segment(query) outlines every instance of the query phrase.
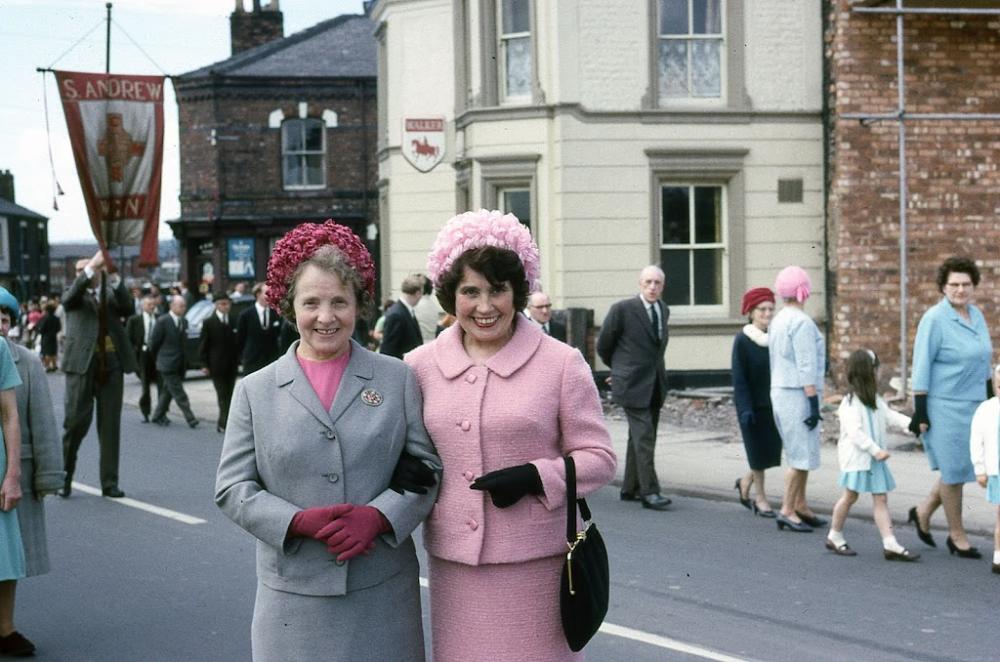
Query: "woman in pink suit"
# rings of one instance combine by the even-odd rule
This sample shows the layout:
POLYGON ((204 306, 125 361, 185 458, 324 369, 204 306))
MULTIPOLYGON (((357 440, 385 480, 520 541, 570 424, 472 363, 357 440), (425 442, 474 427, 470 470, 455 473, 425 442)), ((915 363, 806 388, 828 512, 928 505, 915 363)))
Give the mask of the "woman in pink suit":
POLYGON ((538 251, 527 229, 512 215, 483 211, 455 216, 442 229, 429 256, 428 271, 442 307, 458 321, 432 341, 406 355, 424 394, 424 422, 445 466, 438 501, 425 524, 424 540, 429 556, 433 656, 436 662, 579 660, 566 644, 559 617, 559 580, 565 557, 566 494, 563 456, 572 455, 576 463, 578 491, 582 497, 611 481, 616 465, 592 372, 578 351, 547 336, 520 314, 539 276, 538 251))

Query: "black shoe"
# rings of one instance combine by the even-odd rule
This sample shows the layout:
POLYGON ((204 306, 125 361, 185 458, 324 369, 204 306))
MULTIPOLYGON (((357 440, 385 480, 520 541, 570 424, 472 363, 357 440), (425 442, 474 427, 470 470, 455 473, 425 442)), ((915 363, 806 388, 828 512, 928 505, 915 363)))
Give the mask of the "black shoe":
POLYGON ((772 509, 764 510, 760 509, 756 502, 751 502, 751 509, 754 515, 764 518, 769 518, 771 519, 776 518, 776 512, 772 509))
POLYGON ((200 422, 198 419, 193 419, 189 421, 188 422, 189 427, 193 429, 198 427, 198 426, 200 422))
POLYGON ((795 522, 784 515, 780 513, 776 515, 776 522, 778 530, 784 530, 786 527, 795 532, 812 532, 813 530, 810 526, 803 522, 795 522))
POLYGON ((117 487, 108 488, 102 489, 102 496, 110 498, 120 498, 125 497, 125 493, 117 487))
POLYGON ((838 546, 831 540, 828 537, 825 541, 825 547, 837 555, 846 556, 855 556, 858 554, 845 543, 838 546))
POLYGON ((15 631, 4 637, 0 637, 0 655, 15 657, 25 657, 33 655, 36 649, 33 643, 18 632, 15 631))
POLYGON ((972 546, 966 549, 962 549, 956 546, 949 535, 946 539, 946 545, 951 555, 957 554, 961 558, 979 559, 983 557, 976 547, 972 546))
POLYGON ((672 502, 670 499, 659 494, 651 494, 641 496, 641 504, 643 508, 661 511, 666 511, 672 502))
POLYGON ((920 526, 916 507, 912 507, 909 511, 908 516, 908 522, 913 524, 916 530, 919 539, 925 544, 931 547, 936 547, 936 543, 931 534, 929 529, 925 531, 920 528, 920 526))
POLYGON ((734 486, 738 494, 738 498, 741 505, 749 510, 753 510, 751 504, 751 500, 748 498, 744 498, 741 485, 741 478, 736 478, 734 486))
POLYGON ((885 560, 893 561, 914 562, 919 561, 920 555, 915 553, 911 553, 909 550, 905 549, 901 552, 897 552, 885 549, 883 551, 885 560))
POLYGON ((993 574, 1000 574, 1000 564, 996 563, 992 563, 991 570, 993 574))
POLYGON ((147 424, 150 422, 150 419, 148 415, 144 414, 143 417, 142 423, 147 424))
POLYGON ((170 420, 165 417, 157 418, 152 419, 153 423, 160 426, 165 427, 170 425, 170 420))
POLYGON ((63 498, 67 498, 71 495, 72 491, 72 478, 68 477, 64 481, 63 487, 58 491, 59 496, 63 498))
POLYGON ((620 501, 640 501, 640 496, 634 493, 620 492, 620 501))
POLYGON ((815 515, 809 515, 796 511, 796 515, 806 524, 814 528, 818 528, 826 525, 828 521, 815 515))
POLYGON ((226 430, 224 429, 226 428, 220 425, 217 425, 216 427, 216 431, 221 434, 224 434, 226 430))

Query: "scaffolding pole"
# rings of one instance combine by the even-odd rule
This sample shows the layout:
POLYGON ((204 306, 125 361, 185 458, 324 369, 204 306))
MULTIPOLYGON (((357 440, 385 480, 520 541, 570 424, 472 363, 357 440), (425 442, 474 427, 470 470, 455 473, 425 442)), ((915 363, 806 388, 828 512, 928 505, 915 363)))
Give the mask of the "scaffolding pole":
POLYGON ((903 7, 904 0, 895 0, 895 7, 861 6, 850 8, 853 13, 896 15, 896 28, 897 110, 893 113, 846 113, 839 115, 843 119, 855 119, 866 125, 876 122, 887 121, 898 121, 898 180, 899 202, 900 344, 899 383, 896 398, 906 399, 908 390, 908 331, 907 308, 908 280, 907 275, 908 221, 907 214, 908 192, 907 175, 906 122, 943 120, 952 121, 1000 121, 1000 113, 906 113, 904 15, 920 14, 933 15, 1000 16, 1000 8, 903 7))

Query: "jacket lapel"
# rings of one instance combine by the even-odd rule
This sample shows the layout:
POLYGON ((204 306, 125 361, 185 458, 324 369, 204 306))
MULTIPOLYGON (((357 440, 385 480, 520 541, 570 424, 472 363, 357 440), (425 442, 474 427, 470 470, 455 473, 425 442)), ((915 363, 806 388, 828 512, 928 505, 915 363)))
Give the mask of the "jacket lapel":
MULTIPOLYGON (((648 309, 644 301, 639 297, 635 297, 633 304, 633 309, 638 321, 654 344, 660 344, 661 340, 656 337, 652 329, 652 324, 648 313, 648 309)), ((661 311, 660 317, 661 327, 663 323, 663 316, 661 311)))
POLYGON ((282 389, 287 389, 289 393, 298 403, 321 423, 331 429, 333 425, 330 416, 323 406, 294 355, 298 343, 296 341, 285 354, 276 361, 276 368, 275 375, 277 386, 282 389))
POLYGON ((374 374, 374 362, 373 355, 362 348, 352 338, 351 343, 351 358, 346 368, 330 411, 329 417, 333 424, 344 414, 351 404, 370 382, 374 374))

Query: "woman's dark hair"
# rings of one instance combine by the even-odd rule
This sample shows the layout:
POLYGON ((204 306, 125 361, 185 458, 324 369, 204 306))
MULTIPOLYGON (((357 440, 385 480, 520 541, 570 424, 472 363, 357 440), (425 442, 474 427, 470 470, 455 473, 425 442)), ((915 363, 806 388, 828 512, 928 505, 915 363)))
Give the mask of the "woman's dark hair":
POLYGON ((466 251, 455 260, 450 269, 441 276, 435 293, 442 308, 450 315, 455 315, 456 292, 466 267, 480 273, 492 286, 498 287, 509 281, 513 294, 513 305, 515 311, 523 310, 527 304, 529 290, 524 268, 517 253, 507 249, 490 246, 484 246, 466 251))
POLYGON ((953 256, 945 260, 938 269, 937 276, 937 284, 939 291, 943 292, 948 279, 951 273, 964 273, 970 276, 974 286, 978 286, 980 281, 980 272, 971 258, 953 256))
POLYGON ((864 405, 871 409, 875 409, 877 394, 876 371, 879 365, 878 357, 872 350, 861 349, 853 352, 847 359, 847 375, 848 389, 850 394, 859 398, 864 405))

